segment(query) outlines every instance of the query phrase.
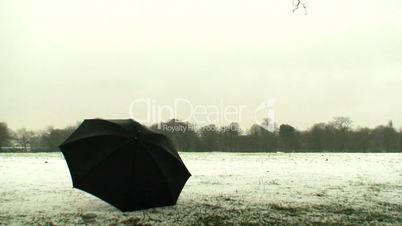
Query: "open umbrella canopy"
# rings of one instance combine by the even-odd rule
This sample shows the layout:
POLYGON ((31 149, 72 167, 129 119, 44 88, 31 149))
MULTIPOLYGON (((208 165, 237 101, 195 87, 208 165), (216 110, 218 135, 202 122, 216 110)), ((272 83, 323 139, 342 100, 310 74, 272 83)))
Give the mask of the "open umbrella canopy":
POLYGON ((164 135, 151 131, 132 119, 120 120, 89 119, 83 122, 64 143, 59 146, 64 156, 70 171, 74 188, 80 189, 96 196, 123 211, 129 211, 175 204, 185 183, 191 175, 185 166, 177 151, 169 139, 164 135))

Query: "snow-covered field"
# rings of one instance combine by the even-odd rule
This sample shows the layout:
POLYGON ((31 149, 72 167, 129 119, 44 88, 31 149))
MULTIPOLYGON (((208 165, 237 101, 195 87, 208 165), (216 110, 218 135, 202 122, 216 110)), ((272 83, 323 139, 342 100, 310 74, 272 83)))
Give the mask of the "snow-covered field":
POLYGON ((144 211, 123 213, 91 195, 72 188, 69 172, 61 154, 57 153, 0 153, 0 224, 9 225, 168 225, 269 225, 273 224, 316 225, 337 225, 341 224, 354 225, 368 224, 387 225, 402 225, 402 154, 291 153, 249 154, 219 153, 181 153, 182 158, 193 175, 186 184, 176 206, 151 209, 144 211))

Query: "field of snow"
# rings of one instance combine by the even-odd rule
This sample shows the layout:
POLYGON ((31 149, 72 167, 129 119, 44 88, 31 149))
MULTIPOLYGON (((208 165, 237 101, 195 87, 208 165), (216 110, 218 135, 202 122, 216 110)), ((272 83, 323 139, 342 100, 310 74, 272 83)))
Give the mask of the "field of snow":
POLYGON ((323 225, 359 225, 363 224, 378 225, 402 225, 402 154, 290 153, 249 154, 229 153, 180 153, 192 176, 184 188, 176 206, 157 208, 141 211, 123 213, 104 202, 86 193, 72 188, 71 180, 66 163, 60 153, 0 153, 0 225, 187 225, 323 225))

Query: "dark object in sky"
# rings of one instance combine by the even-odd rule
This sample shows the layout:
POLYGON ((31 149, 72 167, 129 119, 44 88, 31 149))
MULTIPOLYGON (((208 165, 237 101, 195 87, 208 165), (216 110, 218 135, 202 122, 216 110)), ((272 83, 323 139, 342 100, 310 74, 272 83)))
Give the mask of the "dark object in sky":
POLYGON ((64 143, 59 146, 64 156, 70 171, 74 188, 80 189, 96 196, 123 211, 130 211, 175 204, 185 183, 191 175, 185 166, 177 151, 169 139, 164 135, 151 131, 134 120, 113 120, 91 119, 83 122, 64 143))

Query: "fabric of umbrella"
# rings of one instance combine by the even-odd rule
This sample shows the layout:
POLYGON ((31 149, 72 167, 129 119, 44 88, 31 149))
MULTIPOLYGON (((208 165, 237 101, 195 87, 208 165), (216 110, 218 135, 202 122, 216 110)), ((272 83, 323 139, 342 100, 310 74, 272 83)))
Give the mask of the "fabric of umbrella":
POLYGON ((175 204, 185 183, 191 175, 185 166, 177 151, 169 139, 165 136, 150 130, 133 120, 114 120, 90 119, 83 122, 76 131, 59 146, 67 163, 72 178, 73 186, 96 196, 123 211, 130 211, 175 204))

